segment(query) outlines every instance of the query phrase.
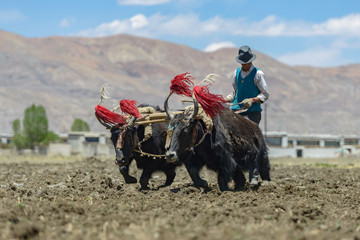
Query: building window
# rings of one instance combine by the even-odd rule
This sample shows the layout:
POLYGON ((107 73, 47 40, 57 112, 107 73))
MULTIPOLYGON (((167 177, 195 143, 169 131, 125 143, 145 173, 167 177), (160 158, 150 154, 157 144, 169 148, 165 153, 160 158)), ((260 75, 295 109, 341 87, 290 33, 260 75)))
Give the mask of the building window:
POLYGON ((97 142, 95 143, 99 142, 99 138, 97 137, 86 137, 85 140, 87 142, 97 142))
POLYGON ((338 141, 325 141, 325 146, 328 147, 336 147, 340 146, 340 142, 338 141))
POLYGON ((266 142, 268 145, 275 146, 281 146, 281 137, 266 137, 266 142))
POLYGON ((344 139, 344 144, 347 145, 357 145, 358 143, 358 139, 344 139))
POLYGON ((320 142, 319 141, 311 140, 298 140, 297 143, 297 145, 306 146, 319 146, 320 144, 320 142))
POLYGON ((79 138, 79 136, 71 135, 69 135, 68 138, 68 140, 71 140, 69 141, 74 140, 78 140, 79 138))

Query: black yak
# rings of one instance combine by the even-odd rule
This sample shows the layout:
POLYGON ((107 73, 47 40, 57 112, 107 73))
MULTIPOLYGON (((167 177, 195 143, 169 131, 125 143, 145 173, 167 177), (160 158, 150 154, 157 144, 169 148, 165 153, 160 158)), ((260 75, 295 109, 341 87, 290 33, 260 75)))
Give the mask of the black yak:
POLYGON ((170 125, 173 131, 170 145, 166 152, 168 162, 184 161, 188 161, 190 155, 194 152, 195 156, 192 160, 197 162, 197 166, 205 165, 218 173, 218 184, 221 191, 229 190, 228 183, 233 179, 235 183, 235 189, 241 189, 245 186, 246 180, 243 171, 249 171, 249 180, 251 184, 258 185, 258 172, 263 180, 270 181, 270 166, 267 149, 263 135, 258 125, 228 109, 224 109, 222 105, 223 101, 215 98, 215 104, 204 102, 200 95, 211 95, 208 91, 206 87, 201 87, 195 86, 193 98, 194 106, 191 114, 180 114, 174 115, 170 112, 167 103, 171 93, 166 100, 164 105, 167 113, 171 120, 170 125), (198 116, 199 107, 197 97, 204 105, 204 111, 213 118, 213 125, 210 130, 208 125, 198 116))
MULTIPOLYGON (((140 125, 135 123, 136 118, 132 116, 131 120, 125 123, 121 121, 117 124, 113 124, 110 126, 111 136, 111 140, 114 146, 116 157, 115 164, 119 166, 119 169, 124 178, 126 183, 136 183, 136 178, 129 175, 129 166, 134 158, 135 159, 137 167, 143 170, 140 179, 141 190, 148 189, 148 183, 151 176, 155 171, 162 171, 166 176, 166 181, 163 186, 168 186, 172 184, 176 174, 175 169, 182 163, 168 163, 165 158, 165 145, 167 136, 168 124, 164 121, 150 124, 140 125)), ((192 179, 193 179, 195 186, 207 186, 206 181, 201 179, 199 175, 200 168, 196 166, 192 161, 188 164, 185 160, 185 165, 189 172, 192 179)), ((150 108, 152 112, 160 112, 160 108, 151 106, 146 104, 142 104, 138 106, 139 109, 150 108)), ((97 116, 100 123, 108 127, 103 121, 104 117, 100 118, 97 116)))

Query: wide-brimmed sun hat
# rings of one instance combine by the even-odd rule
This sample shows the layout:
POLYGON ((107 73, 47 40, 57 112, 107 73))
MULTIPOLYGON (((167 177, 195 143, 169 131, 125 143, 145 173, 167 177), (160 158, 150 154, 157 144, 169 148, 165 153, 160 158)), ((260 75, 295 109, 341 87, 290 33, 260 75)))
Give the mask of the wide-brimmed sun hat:
POLYGON ((243 46, 239 48, 239 52, 237 58, 236 56, 236 61, 242 64, 245 64, 254 61, 256 58, 256 54, 252 53, 252 52, 249 46, 243 46))

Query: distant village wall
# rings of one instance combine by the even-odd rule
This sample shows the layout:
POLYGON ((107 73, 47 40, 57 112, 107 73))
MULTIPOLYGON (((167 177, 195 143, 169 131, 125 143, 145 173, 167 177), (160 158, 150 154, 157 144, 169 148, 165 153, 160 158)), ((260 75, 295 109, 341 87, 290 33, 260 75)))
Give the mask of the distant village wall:
MULTIPOLYGON (((360 155, 360 137, 351 135, 318 135, 314 134, 304 135, 295 135, 284 132, 268 132, 264 134, 268 145, 270 158, 280 157, 303 158, 328 158, 341 157, 351 155, 360 155)), ((114 147, 110 139, 110 133, 80 132, 71 132, 67 134, 60 135, 62 143, 51 143, 48 145, 39 147, 33 151, 27 149, 20 152, 20 154, 32 154, 47 155, 51 156, 55 155, 66 156, 78 155, 87 157, 96 156, 110 156, 115 155, 114 147)), ((0 155, 6 155, 19 154, 19 152, 12 148, 0 148, 0 155)), ((2 147, 11 144, 11 135, 0 135, 2 147)))

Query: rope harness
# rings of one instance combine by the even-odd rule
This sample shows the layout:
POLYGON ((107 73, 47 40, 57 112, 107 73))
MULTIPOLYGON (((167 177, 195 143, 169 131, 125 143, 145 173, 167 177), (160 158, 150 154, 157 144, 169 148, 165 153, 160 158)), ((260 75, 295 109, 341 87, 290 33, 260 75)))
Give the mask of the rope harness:
MULTIPOLYGON (((164 154, 156 154, 145 152, 141 149, 142 144, 149 140, 152 136, 152 128, 151 123, 147 124, 143 124, 145 125, 144 133, 144 137, 141 141, 137 142, 137 137, 135 131, 133 138, 134 142, 134 146, 133 151, 140 154, 140 156, 152 157, 154 159, 160 158, 164 158, 167 156, 164 154)), ((201 144, 204 140, 207 135, 211 132, 212 126, 212 121, 206 114, 206 117, 202 111, 197 118, 204 123, 205 127, 204 133, 197 143, 196 142, 198 137, 199 131, 198 127, 195 127, 192 134, 192 141, 191 146, 185 149, 185 151, 194 151, 194 148, 201 144)), ((124 125, 124 126, 119 128, 121 132, 118 139, 116 148, 122 150, 124 145, 124 135, 128 128, 128 125, 124 125)), ((175 127, 169 127, 167 131, 166 141, 165 145, 165 149, 168 149, 170 146, 173 133, 175 127)), ((165 119, 160 122, 166 122, 165 119)))
MULTIPOLYGON (((133 151, 139 153, 141 157, 142 156, 152 157, 153 159, 160 158, 164 158, 167 156, 164 154, 155 154, 149 153, 142 151, 141 146, 141 145, 152 137, 152 133, 151 135, 152 129, 151 124, 150 124, 146 126, 144 132, 145 132, 144 137, 140 142, 135 141, 137 140, 136 132, 135 132, 133 137, 134 143, 134 147, 133 151)), ((121 132, 120 133, 117 142, 116 148, 122 150, 124 145, 124 135, 128 128, 128 125, 123 126, 125 127, 121 127, 119 128, 121 132)))
POLYGON ((184 150, 187 151, 194 151, 194 148, 201 144, 209 132, 208 131, 207 129, 204 133, 204 134, 198 142, 199 143, 195 143, 198 136, 198 131, 199 131, 197 127, 195 127, 192 134, 192 146, 189 147, 184 150))
MULTIPOLYGON (((134 145, 133 152, 139 153, 141 157, 142 156, 152 157, 153 159, 166 157, 166 155, 162 154, 155 154, 144 152, 141 147, 143 143, 144 143, 149 140, 152 136, 152 123, 156 121, 153 120, 150 122, 149 114, 154 114, 156 110, 152 107, 139 107, 139 112, 148 116, 144 117, 144 121, 140 121, 145 124, 144 125, 144 138, 140 141, 138 143, 138 138, 136 132, 134 133, 133 137, 134 145)), ((128 125, 124 125, 124 126, 119 128, 121 132, 118 139, 116 148, 122 150, 124 145, 124 135, 128 128, 128 125)), ((167 120, 163 119, 159 119, 158 122, 164 122, 167 120)), ((159 116, 162 117, 161 113, 159 116)))

